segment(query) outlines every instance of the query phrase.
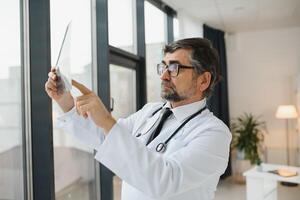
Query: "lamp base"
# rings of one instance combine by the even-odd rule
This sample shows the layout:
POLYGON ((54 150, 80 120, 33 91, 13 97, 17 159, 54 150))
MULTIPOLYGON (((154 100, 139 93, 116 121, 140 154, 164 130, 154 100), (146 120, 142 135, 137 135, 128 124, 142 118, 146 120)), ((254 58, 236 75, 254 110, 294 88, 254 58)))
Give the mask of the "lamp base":
POLYGON ((299 185, 296 183, 285 182, 281 182, 281 185, 289 187, 295 187, 299 185))

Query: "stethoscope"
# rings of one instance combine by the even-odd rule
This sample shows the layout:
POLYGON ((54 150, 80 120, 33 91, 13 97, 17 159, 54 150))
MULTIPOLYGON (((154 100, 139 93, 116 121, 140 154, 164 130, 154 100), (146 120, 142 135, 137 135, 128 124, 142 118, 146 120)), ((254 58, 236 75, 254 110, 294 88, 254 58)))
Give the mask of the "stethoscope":
MULTIPOLYGON (((193 114, 182 123, 171 135, 167 138, 165 142, 163 142, 159 143, 156 147, 156 152, 162 153, 166 150, 168 142, 175 136, 182 127, 192 119, 198 115, 199 115, 207 108, 205 105, 204 107, 195 113, 193 114)), ((152 113, 152 117, 153 116, 159 111, 163 108, 163 106, 161 107, 152 113)), ((146 133, 148 133, 156 123, 157 121, 150 127, 146 133)), ((139 134, 135 136, 137 137, 141 136, 140 132, 139 134)))

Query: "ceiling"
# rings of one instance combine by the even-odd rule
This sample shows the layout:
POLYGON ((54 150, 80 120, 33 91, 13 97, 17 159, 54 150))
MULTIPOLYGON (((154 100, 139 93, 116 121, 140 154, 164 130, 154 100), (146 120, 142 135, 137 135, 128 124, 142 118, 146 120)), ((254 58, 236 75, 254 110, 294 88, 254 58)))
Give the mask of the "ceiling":
POLYGON ((259 30, 284 28, 287 27, 300 27, 300 0, 162 0, 178 12, 182 11, 186 13, 191 17, 195 18, 200 21, 215 28, 223 30, 227 32, 235 32, 259 30))

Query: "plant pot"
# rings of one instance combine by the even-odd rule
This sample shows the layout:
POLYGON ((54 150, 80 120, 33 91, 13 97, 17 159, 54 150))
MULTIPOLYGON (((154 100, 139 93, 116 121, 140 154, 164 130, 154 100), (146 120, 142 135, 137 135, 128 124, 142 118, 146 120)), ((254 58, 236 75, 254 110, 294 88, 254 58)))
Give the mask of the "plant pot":
POLYGON ((243 151, 239 151, 236 150, 232 151, 232 164, 233 176, 234 182, 240 184, 244 184, 246 183, 246 179, 243 175, 244 172, 252 168, 254 166, 252 165, 251 165, 250 161, 245 159, 245 155, 243 151))
POLYGON ((237 150, 236 156, 237 160, 245 160, 245 152, 240 150, 237 150))

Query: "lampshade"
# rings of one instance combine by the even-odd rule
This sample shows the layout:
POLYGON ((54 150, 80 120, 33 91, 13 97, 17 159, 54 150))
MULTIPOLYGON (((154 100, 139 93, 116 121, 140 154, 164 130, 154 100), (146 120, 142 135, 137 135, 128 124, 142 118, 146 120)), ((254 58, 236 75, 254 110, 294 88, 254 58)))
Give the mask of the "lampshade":
POLYGON ((276 118, 285 119, 293 118, 297 118, 298 114, 297 113, 296 107, 292 105, 281 105, 279 106, 278 106, 276 114, 276 118))

